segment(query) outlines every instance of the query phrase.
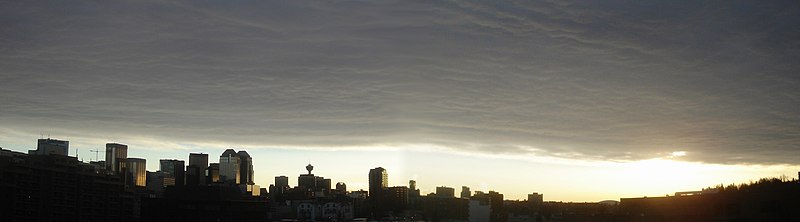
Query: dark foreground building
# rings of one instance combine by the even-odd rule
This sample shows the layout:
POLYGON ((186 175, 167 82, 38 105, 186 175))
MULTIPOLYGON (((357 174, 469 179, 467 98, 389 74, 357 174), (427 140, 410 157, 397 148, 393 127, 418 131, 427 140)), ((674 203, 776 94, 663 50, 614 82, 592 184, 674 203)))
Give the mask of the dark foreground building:
POLYGON ((209 221, 219 222, 232 221, 240 222, 255 221, 267 221, 268 206, 266 201, 242 195, 240 190, 234 186, 186 186, 182 187, 172 186, 165 189, 164 198, 155 198, 143 200, 142 207, 142 221, 190 221, 194 222, 209 221))
POLYGON ((43 155, 31 155, 0 149, 0 217, 0 221, 138 221, 134 208, 136 203, 134 193, 125 191, 124 184, 120 177, 108 175, 91 165, 80 162, 74 157, 53 154, 43 155))

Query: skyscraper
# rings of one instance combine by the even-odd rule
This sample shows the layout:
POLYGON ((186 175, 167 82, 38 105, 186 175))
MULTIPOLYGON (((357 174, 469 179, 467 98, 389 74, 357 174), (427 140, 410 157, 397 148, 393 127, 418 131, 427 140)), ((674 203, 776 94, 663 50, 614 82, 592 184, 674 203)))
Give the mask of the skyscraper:
POLYGON ((235 184, 240 184, 240 164, 241 164, 239 155, 232 149, 226 149, 220 157, 219 166, 220 180, 227 182, 229 181, 235 184))
POLYGON ((175 180, 175 186, 181 186, 185 185, 185 163, 183 160, 169 159, 160 159, 160 171, 167 173, 172 176, 175 180))
POLYGON ((381 167, 377 167, 369 171, 369 196, 373 198, 380 195, 388 186, 388 175, 385 169, 381 167))
POLYGON ((388 211, 392 207, 389 201, 390 197, 388 186, 388 175, 386 170, 380 166, 369 171, 369 195, 368 199, 371 203, 371 212, 378 217, 385 216, 388 211))
POLYGON ((275 196, 275 195, 279 196, 284 194, 284 192, 290 188, 289 186, 288 177, 286 176, 276 176, 275 179, 275 183, 274 187, 271 187, 270 190, 271 194, 275 196))
POLYGON ((198 153, 189 153, 189 164, 186 168, 186 185, 202 185, 206 184, 206 170, 208 167, 208 154, 198 153))
POLYGON ((208 154, 200 153, 190 153, 189 156, 189 165, 192 166, 197 166, 201 168, 202 169, 204 169, 208 167, 208 154))
POLYGON ((127 173, 126 184, 129 186, 133 186, 146 187, 146 178, 147 174, 146 167, 146 160, 141 158, 126 158, 125 162, 125 166, 127 173))
POLYGON ((38 139, 37 150, 29 150, 28 154, 41 155, 48 155, 52 154, 65 156, 68 155, 69 142, 65 141, 47 138, 48 139, 38 139))
POLYGON ((239 156, 240 160, 240 168, 239 172, 240 176, 240 184, 254 185, 254 175, 252 158, 250 156, 246 151, 242 150, 243 151, 238 151, 237 155, 239 156))
POLYGON ((127 152, 128 146, 123 144, 113 143, 107 143, 106 146, 106 153, 105 151, 106 156, 105 160, 106 168, 108 171, 114 174, 118 174, 122 172, 122 170, 125 166, 125 161, 127 158, 127 152))

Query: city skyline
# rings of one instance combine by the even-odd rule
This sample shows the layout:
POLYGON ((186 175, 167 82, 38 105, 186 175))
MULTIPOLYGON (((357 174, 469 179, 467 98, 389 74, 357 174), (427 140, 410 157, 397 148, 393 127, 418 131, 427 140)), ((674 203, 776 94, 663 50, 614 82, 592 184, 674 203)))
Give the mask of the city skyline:
MULTIPOLYGON (((311 162, 317 174, 347 183, 348 189, 368 189, 365 169, 387 168, 390 188, 415 179, 424 193, 434 192, 436 186, 469 187, 474 191, 499 190, 510 199, 523 199, 532 192, 545 193, 544 200, 593 201, 640 196, 657 196, 721 184, 744 183, 764 177, 795 176, 800 168, 800 110, 800 74, 800 43, 800 3, 795 1, 755 2, 573 2, 569 1, 497 2, 427 1, 423 2, 321 1, 233 1, 219 2, 147 1, 94 2, 80 1, 0 2, 0 106, 0 148, 24 152, 34 147, 36 139, 50 137, 70 141, 69 155, 88 160, 102 154, 106 143, 128 144, 127 156, 146 159, 146 170, 157 170, 160 158, 189 161, 188 153, 203 152, 214 162, 225 149, 248 150, 255 174, 240 173, 263 185, 278 175, 287 175, 292 184, 311 162)), ((54 143, 51 152, 60 152, 54 143)))
MULTIPOLYGON (((346 167, 341 167, 342 162, 366 160, 359 156, 347 161, 346 156, 359 155, 364 151, 350 150, 329 155, 319 161, 309 161, 308 165, 314 165, 315 175, 327 177, 334 183, 343 182, 347 185, 348 191, 370 190, 369 183, 373 167, 383 169, 387 176, 386 188, 398 186, 408 187, 410 179, 414 181, 421 194, 436 193, 438 188, 443 186, 452 188, 467 187, 473 192, 484 192, 494 191, 502 193, 509 200, 526 200, 531 193, 547 194, 554 191, 554 195, 545 195, 544 201, 593 202, 643 196, 668 196, 675 192, 692 191, 719 185, 742 184, 750 183, 763 177, 765 170, 772 173, 769 177, 783 177, 794 178, 794 173, 799 172, 778 168, 757 168, 731 172, 735 173, 748 172, 750 174, 730 175, 723 177, 712 177, 704 178, 705 184, 695 182, 676 186, 660 186, 658 192, 640 188, 644 186, 659 187, 652 181, 620 180, 612 186, 624 186, 627 192, 617 192, 606 190, 598 196, 597 188, 609 183, 601 178, 587 178, 575 180, 565 180, 555 177, 547 177, 545 173, 539 180, 558 180, 557 186, 534 186, 524 180, 512 181, 487 179, 459 184, 455 181, 470 181, 459 178, 471 175, 486 178, 501 178, 508 174, 495 174, 490 170, 475 169, 458 172, 452 172, 432 170, 415 170, 437 176, 433 177, 420 177, 413 169, 410 173, 404 165, 415 165, 406 160, 400 160, 394 157, 408 151, 392 151, 392 161, 377 159, 361 165, 354 164, 346 167), (590 184, 579 184, 588 179, 597 181, 590 184), (392 168, 396 169, 395 173, 391 173, 392 168), (368 165, 389 163, 386 165, 368 165)), ((310 171, 303 162, 292 162, 291 159, 306 158, 305 155, 295 153, 285 156, 272 156, 286 160, 279 168, 260 167, 254 169, 256 177, 255 184, 264 187, 275 184, 275 177, 282 176, 287 178, 289 185, 293 187, 299 185, 296 175, 304 175, 310 171)), ((213 153, 187 151, 184 158, 172 156, 168 157, 140 158, 140 154, 151 156, 156 154, 145 152, 138 152, 129 145, 121 142, 106 143, 106 146, 126 146, 127 158, 141 160, 154 159, 147 162, 147 171, 153 172, 163 170, 165 161, 171 163, 177 161, 183 164, 189 157, 200 153, 216 157, 213 153)), ((635 168, 626 172, 635 172, 634 178, 666 172, 696 173, 696 166, 679 165, 659 165, 662 160, 652 162, 636 163, 618 166, 624 168, 635 168), (683 169, 664 169, 667 167, 677 167, 683 169), (659 166, 663 169, 652 168, 653 166, 659 166)), ((437 166, 439 158, 454 158, 450 154, 442 153, 422 152, 422 154, 433 155, 425 166, 437 166)), ((587 177, 598 172, 598 167, 608 167, 599 162, 580 166, 589 171, 583 175, 587 177)), ((478 161, 486 157, 462 155, 457 162, 467 162, 478 161)), ((229 152, 236 154, 235 149, 221 149, 220 157, 229 152)), ((76 141, 66 141, 56 138, 41 139, 66 142, 75 145, 76 141)), ((661 182, 671 180, 675 177, 661 176, 661 182)), ((514 165, 519 166, 528 161, 518 159, 514 165)), ((74 156, 75 147, 69 147, 69 156, 74 156)), ((253 157, 254 163, 268 163, 253 157)), ((14 151, 24 152, 15 148, 2 147, 14 151)), ((237 149, 241 152, 249 153, 244 149, 237 149)), ((218 164, 219 160, 208 162, 218 164)), ((87 159, 79 158, 87 163, 87 159)), ((511 174, 512 178, 519 175, 511 174)))

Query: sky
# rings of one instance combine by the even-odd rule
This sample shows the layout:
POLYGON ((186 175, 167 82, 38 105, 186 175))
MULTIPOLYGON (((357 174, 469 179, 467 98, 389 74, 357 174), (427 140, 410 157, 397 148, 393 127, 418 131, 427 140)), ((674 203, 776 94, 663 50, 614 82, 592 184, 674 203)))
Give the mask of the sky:
POLYGON ((414 178, 423 193, 433 192, 436 186, 471 187, 473 191, 499 190, 508 199, 525 199, 532 192, 544 193, 545 200, 572 201, 597 201, 625 197, 652 196, 783 175, 795 178, 800 170, 800 62, 800 2, 792 1, 479 1, 0 1, 0 148, 22 151, 34 149, 37 138, 48 137, 70 140, 70 154, 89 162, 108 141, 129 144, 129 156, 147 158, 149 170, 157 170, 158 159, 188 159, 188 152, 208 152, 212 161, 227 148, 249 151, 254 160, 256 183, 267 187, 277 175, 288 175, 292 185, 310 162, 315 174, 347 183, 349 189, 366 189, 368 169, 381 166, 387 169, 391 186, 402 186, 414 178))

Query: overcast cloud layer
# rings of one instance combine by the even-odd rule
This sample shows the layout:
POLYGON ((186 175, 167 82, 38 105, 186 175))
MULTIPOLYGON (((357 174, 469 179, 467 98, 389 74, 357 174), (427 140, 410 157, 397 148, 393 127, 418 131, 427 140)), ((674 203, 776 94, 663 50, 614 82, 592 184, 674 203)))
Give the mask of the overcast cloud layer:
POLYGON ((651 158, 675 151, 686 151, 688 160, 714 163, 797 164, 800 148, 800 1, 693 1, 629 2, 583 1, 576 3, 537 1, 376 1, 0 1, 0 129, 36 133, 43 131, 64 132, 105 139, 128 135, 188 143, 199 142, 249 145, 311 147, 366 146, 377 144, 434 144, 468 152, 534 155, 584 159, 631 160, 651 158))

